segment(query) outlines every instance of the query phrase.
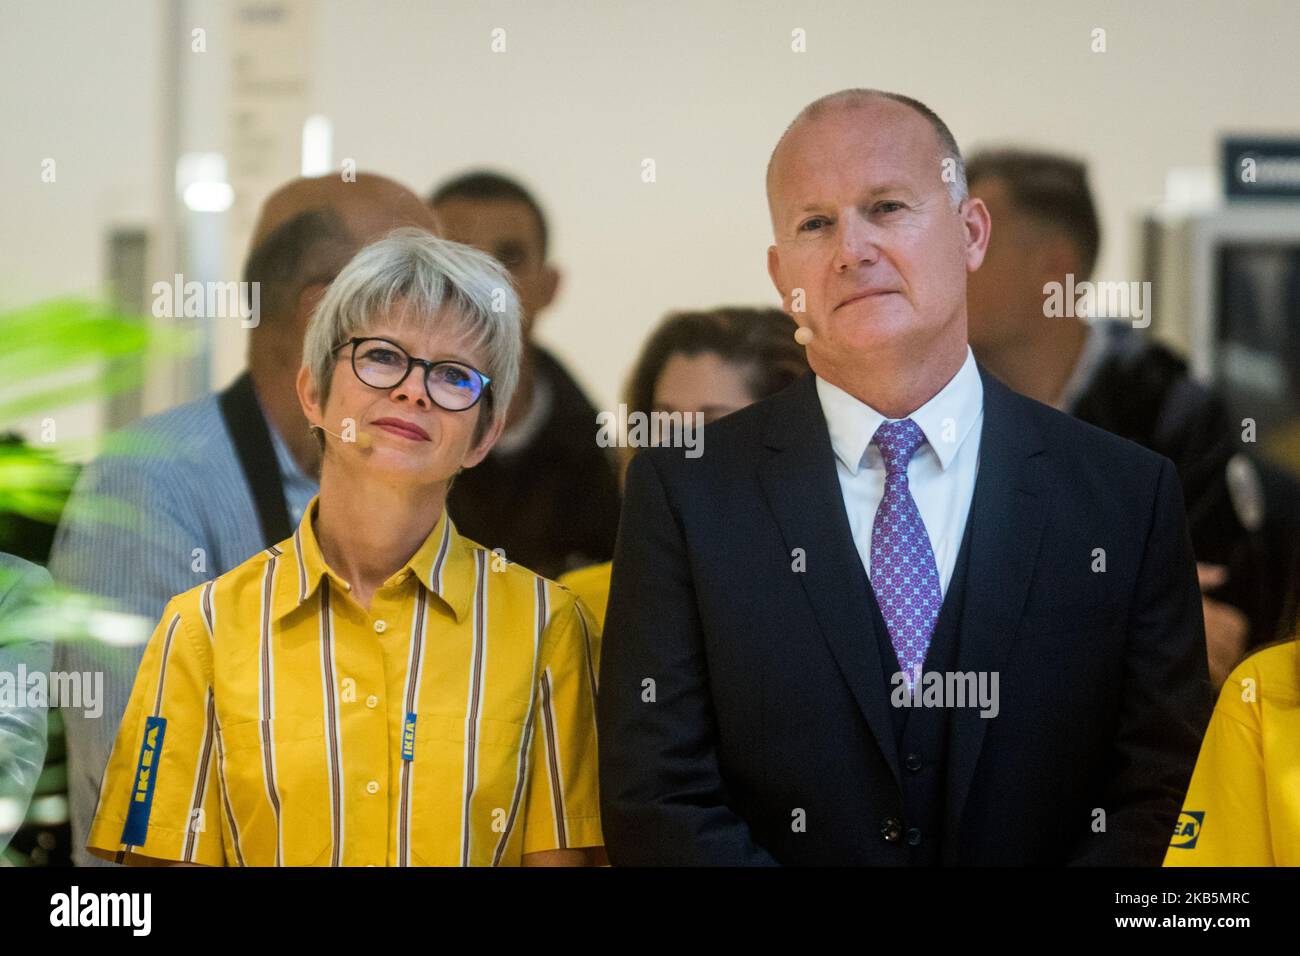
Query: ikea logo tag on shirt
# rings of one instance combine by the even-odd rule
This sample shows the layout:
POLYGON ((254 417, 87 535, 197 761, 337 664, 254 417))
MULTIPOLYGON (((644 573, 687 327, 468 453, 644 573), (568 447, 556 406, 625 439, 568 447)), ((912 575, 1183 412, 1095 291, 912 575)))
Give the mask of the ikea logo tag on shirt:
POLYGON ((414 750, 416 714, 407 712, 403 726, 403 731, 401 755, 403 760, 409 761, 413 760, 414 750))
POLYGON ((157 770, 166 729, 166 719, 159 717, 147 717, 144 736, 126 823, 120 841, 129 846, 142 846, 146 841, 148 823, 156 781, 157 770))
POLYGON ((1182 811, 1175 827, 1174 836, 1171 848, 1191 849, 1195 847, 1203 823, 1204 811, 1182 811))

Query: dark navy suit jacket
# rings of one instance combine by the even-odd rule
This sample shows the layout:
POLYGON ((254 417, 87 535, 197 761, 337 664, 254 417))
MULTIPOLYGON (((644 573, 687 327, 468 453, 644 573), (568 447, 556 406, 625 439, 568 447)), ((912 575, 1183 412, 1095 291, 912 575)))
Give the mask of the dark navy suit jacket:
MULTIPOLYGON (((598 706, 603 827, 611 863, 618 864, 903 864, 910 861, 894 821, 907 823, 887 673, 871 609, 870 586, 850 533, 825 420, 811 373, 783 392, 708 426, 699 459, 671 447, 639 451, 628 474, 603 645, 598 706)), ((1211 707, 1200 599, 1178 478, 1169 460, 1012 392, 981 368, 985 403, 978 472, 965 543, 966 581, 957 632, 957 671, 999 673, 999 715, 984 719, 974 707, 952 709, 942 790, 942 864, 1160 864, 1180 808, 1211 707)))

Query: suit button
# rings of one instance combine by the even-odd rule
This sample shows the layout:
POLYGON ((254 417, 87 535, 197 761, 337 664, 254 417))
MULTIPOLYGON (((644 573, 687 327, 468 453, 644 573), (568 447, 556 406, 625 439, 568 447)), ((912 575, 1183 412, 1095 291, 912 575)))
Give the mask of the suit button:
POLYGON ((922 834, 920 829, 913 827, 908 830, 906 836, 908 844, 913 847, 918 846, 922 843, 922 834))
POLYGON ((916 772, 920 770, 923 764, 923 761, 920 755, 915 753, 909 753, 905 759, 905 766, 909 771, 916 772))
POLYGON ((902 835, 902 823, 896 817, 887 817, 882 821, 880 831, 883 838, 888 842, 898 842, 902 835))

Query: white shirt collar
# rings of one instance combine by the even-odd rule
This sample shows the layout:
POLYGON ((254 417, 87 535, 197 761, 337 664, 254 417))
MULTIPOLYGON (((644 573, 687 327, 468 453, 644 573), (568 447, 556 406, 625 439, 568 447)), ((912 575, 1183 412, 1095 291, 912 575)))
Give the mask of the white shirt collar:
MULTIPOLYGON (((908 417, 920 427, 943 469, 947 468, 982 412, 983 396, 982 381, 973 354, 968 346, 965 362, 949 382, 927 402, 908 417)), ((864 463, 876 431, 886 417, 860 400, 818 376, 816 380, 816 388, 836 456, 852 475, 856 475, 864 463)))

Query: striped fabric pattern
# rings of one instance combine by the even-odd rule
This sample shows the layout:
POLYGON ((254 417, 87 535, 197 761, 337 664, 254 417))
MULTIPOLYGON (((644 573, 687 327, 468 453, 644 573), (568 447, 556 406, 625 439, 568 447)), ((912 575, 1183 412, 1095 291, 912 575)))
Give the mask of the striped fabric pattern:
POLYGON ((376 592, 368 612, 351 599, 348 585, 325 565, 308 516, 290 538, 171 602, 144 656, 109 763, 89 842, 92 852, 110 860, 127 851, 154 858, 219 865, 518 865, 524 853, 601 845, 596 763, 594 624, 573 594, 460 536, 445 512, 418 552, 376 592), (129 848, 120 841, 131 802, 147 717, 167 719, 144 844, 129 848), (402 741, 408 714, 414 715, 414 744, 405 760, 402 741))
MULTIPOLYGON (((241 564, 264 546, 255 507, 220 412, 216 395, 138 421, 113 437, 107 452, 84 469, 68 504, 51 554, 50 571, 58 582, 104 598, 118 608, 145 618, 146 628, 159 619, 171 598, 241 564), (103 521, 92 513, 97 501, 112 500, 112 513, 103 521)), ((83 850, 96 803, 101 779, 145 646, 118 647, 88 643, 58 645, 55 669, 70 671, 98 671, 104 673, 103 716, 90 720, 78 709, 63 710, 68 750, 69 792, 75 863, 85 865, 99 862, 83 850)), ((291 519, 298 521, 316 492, 316 484, 299 469, 274 428, 271 432, 291 519)))

